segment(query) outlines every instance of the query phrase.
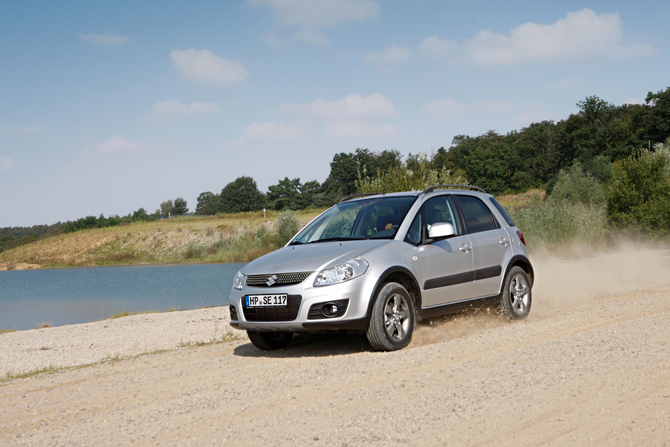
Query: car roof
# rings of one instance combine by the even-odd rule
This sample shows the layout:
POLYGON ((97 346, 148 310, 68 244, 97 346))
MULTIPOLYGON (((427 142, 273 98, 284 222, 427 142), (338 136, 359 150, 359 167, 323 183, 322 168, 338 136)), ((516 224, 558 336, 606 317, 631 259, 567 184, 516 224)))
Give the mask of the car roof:
POLYGON ((340 203, 356 200, 360 200, 384 197, 416 197, 423 194, 429 194, 437 192, 462 192, 473 193, 473 195, 483 194, 490 195, 483 189, 475 186, 467 185, 435 185, 425 189, 422 191, 411 191, 387 193, 364 193, 349 195, 340 200, 340 203))

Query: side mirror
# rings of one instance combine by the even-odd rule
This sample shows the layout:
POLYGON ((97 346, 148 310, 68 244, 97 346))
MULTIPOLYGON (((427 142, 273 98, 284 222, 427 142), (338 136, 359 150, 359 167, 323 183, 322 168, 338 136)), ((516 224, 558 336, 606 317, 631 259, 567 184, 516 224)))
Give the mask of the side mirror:
POLYGON ((439 239, 443 239, 455 235, 455 231, 453 226, 451 223, 443 222, 432 224, 428 232, 428 237, 435 240, 439 239))

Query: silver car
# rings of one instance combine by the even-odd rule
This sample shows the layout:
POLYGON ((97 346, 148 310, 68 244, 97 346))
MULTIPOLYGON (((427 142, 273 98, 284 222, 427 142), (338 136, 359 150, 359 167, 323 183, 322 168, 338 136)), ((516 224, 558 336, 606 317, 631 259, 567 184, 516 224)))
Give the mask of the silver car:
POLYGON ((459 311, 483 301, 494 301, 502 314, 510 320, 523 319, 529 314, 534 274, 522 234, 496 199, 481 188, 459 185, 436 185, 420 191, 385 194, 361 194, 347 197, 311 221, 287 245, 244 266, 236 275, 229 299, 231 326, 246 330, 252 343, 260 349, 269 350, 286 347, 295 332, 341 330, 363 331, 375 350, 399 350, 410 343, 416 321, 459 311))

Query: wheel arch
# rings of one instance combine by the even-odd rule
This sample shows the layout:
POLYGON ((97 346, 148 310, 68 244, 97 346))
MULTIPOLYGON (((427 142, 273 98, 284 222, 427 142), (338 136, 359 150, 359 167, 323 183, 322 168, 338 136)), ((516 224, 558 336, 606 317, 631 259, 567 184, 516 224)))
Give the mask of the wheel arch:
POLYGON ((396 266, 388 269, 380 276, 374 288, 368 304, 368 309, 366 315, 366 327, 368 325, 376 299, 382 289, 387 283, 394 282, 401 284, 406 289, 409 294, 414 306, 415 317, 417 317, 421 306, 421 290, 417 280, 410 270, 404 267, 396 266))
MULTIPOLYGON (((530 282, 531 289, 534 284, 535 277, 533 268, 529 260, 525 256, 517 255, 512 257, 510 261, 507 266, 503 280, 504 284, 504 279, 512 268, 513 267, 517 266, 523 269, 526 273, 530 282)), ((501 291, 502 294, 502 288, 501 291)))

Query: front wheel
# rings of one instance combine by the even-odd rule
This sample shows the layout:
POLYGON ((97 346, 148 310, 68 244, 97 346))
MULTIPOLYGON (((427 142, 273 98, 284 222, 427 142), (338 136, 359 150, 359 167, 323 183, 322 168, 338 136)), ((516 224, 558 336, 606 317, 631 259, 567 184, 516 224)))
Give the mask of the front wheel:
POLYGON ((510 270, 505 280, 500 306, 500 313, 510 320, 514 320, 523 319, 527 317, 530 310, 532 299, 532 294, 529 280, 525 271, 517 266, 513 266, 510 270))
POLYGON ((387 283, 380 291, 374 304, 369 326, 366 335, 371 346, 377 350, 389 351, 401 349, 410 343, 412 336, 414 324, 414 307, 410 296, 406 289, 399 283, 387 283))
POLYGON ((293 336, 293 333, 287 332, 259 332, 247 331, 248 338, 249 338, 253 345, 262 350, 277 350, 286 347, 290 342, 293 336))

